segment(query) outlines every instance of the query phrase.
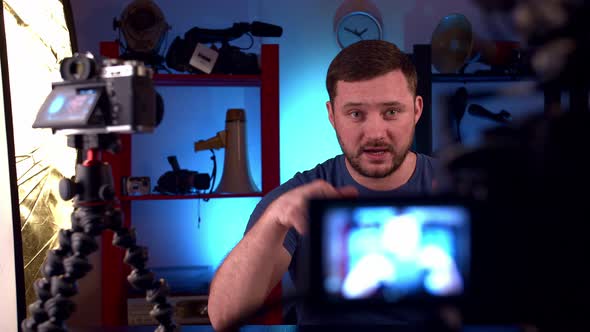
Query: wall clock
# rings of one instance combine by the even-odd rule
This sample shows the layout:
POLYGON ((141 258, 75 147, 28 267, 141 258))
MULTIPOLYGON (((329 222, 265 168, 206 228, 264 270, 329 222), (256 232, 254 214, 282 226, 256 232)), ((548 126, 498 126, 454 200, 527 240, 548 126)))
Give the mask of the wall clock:
POLYGON ((378 40, 382 39, 382 27, 381 20, 376 16, 366 11, 354 11, 348 13, 337 19, 335 29, 337 41, 340 47, 343 48, 353 43, 363 40, 378 40))

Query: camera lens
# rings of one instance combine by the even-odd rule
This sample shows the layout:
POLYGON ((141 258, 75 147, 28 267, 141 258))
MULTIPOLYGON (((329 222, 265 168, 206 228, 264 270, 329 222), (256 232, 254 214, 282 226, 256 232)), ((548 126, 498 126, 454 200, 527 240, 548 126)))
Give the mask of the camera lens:
POLYGON ((95 60, 90 56, 83 54, 77 54, 72 57, 66 58, 61 62, 60 72, 63 79, 67 81, 73 81, 86 80, 91 78, 95 76, 97 72, 97 66, 95 60))

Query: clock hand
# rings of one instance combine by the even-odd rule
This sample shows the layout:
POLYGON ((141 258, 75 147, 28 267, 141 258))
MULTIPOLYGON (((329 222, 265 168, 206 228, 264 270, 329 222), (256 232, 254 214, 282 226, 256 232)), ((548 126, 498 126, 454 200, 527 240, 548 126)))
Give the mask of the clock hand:
POLYGON ((359 32, 358 31, 358 35, 359 37, 366 32, 368 28, 365 28, 365 29, 359 32))
POLYGON ((347 27, 344 27, 344 30, 349 32, 357 36, 359 36, 357 31, 355 30, 357 29, 353 30, 347 27))
POLYGON ((359 33, 359 32, 356 28, 353 30, 347 27, 344 27, 344 30, 349 32, 353 34, 359 38, 359 39, 363 39, 361 35, 363 33, 368 29, 363 30, 363 32, 359 33))

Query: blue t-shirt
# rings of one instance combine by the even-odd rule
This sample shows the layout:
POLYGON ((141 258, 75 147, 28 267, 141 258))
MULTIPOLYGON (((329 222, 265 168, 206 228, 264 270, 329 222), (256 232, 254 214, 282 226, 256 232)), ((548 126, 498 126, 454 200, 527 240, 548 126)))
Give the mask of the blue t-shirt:
MULTIPOLYGON (((421 194, 435 193, 434 184, 442 175, 440 162, 436 159, 417 152, 416 167, 410 179, 403 185, 393 190, 387 191, 375 191, 365 187, 355 181, 349 173, 345 163, 345 156, 341 154, 322 163, 310 170, 297 173, 293 178, 271 191, 259 202, 251 215, 245 232, 249 231, 261 216, 268 206, 277 198, 285 192, 318 179, 322 179, 336 187, 351 185, 357 188, 360 196, 387 196, 421 194)), ((301 237, 292 227, 286 235, 283 245, 293 258, 289 266, 289 273, 292 279, 295 280, 297 265, 297 258, 296 251, 301 242, 301 237)), ((319 324, 333 320, 325 315, 315 315, 298 304, 297 309, 298 324, 319 324)), ((363 318, 378 322, 382 321, 384 315, 378 314, 373 317, 369 314, 363 314, 363 318)), ((396 322, 406 318, 394 317, 396 322)), ((339 323, 343 321, 341 317, 336 317, 339 323)))

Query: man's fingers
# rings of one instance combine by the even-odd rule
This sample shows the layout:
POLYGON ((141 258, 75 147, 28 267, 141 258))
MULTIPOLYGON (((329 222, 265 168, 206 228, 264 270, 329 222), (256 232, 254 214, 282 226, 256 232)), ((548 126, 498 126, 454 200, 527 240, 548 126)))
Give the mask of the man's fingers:
POLYGON ((338 191, 342 198, 343 197, 349 198, 356 197, 357 197, 359 193, 357 188, 353 186, 347 186, 343 187, 337 188, 338 191))
POLYGON ((314 197, 319 197, 333 193, 336 191, 334 187, 327 182, 323 180, 315 180, 307 185, 304 192, 304 196, 307 198, 314 197))
POLYGON ((300 187, 293 191, 288 199, 285 196, 285 202, 289 202, 288 204, 292 209, 286 219, 290 221, 283 224, 289 224, 296 229, 299 234, 305 234, 308 230, 308 215, 307 211, 309 199, 336 198, 357 197, 358 195, 358 190, 352 186, 347 186, 339 188, 336 188, 324 180, 315 180, 315 181, 300 187))
POLYGON ((358 191, 355 187, 351 186, 347 186, 339 188, 336 188, 327 182, 323 180, 317 180, 310 183, 306 189, 304 196, 307 198, 330 198, 351 197, 355 197, 358 195, 358 191))
POLYGON ((308 214, 301 214, 301 218, 300 221, 302 222, 295 223, 294 228, 295 226, 296 231, 301 235, 303 235, 307 233, 309 221, 307 215, 308 214))

